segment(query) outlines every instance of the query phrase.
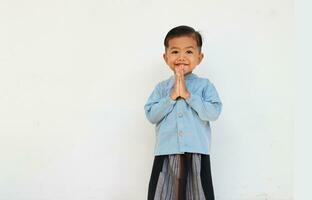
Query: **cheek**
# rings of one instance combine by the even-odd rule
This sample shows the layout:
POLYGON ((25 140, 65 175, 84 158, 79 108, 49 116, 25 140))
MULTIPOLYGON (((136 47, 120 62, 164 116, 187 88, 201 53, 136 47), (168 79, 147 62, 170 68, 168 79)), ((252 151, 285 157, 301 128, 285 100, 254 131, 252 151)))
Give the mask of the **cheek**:
POLYGON ((173 57, 172 56, 169 60, 170 63, 174 63, 175 62, 175 58, 173 57))
POLYGON ((191 59, 190 57, 190 62, 194 64, 198 61, 193 57, 191 59))
POLYGON ((200 62, 200 58, 194 58, 194 63, 198 64, 200 62))

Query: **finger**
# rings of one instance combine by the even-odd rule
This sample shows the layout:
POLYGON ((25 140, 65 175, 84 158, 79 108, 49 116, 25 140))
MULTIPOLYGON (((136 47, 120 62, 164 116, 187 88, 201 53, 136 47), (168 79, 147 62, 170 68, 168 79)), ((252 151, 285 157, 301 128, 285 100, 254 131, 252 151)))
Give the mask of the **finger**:
POLYGON ((181 75, 177 78, 179 78, 179 82, 180 84, 182 80, 182 76, 181 75))
POLYGON ((179 71, 182 76, 183 74, 183 66, 180 66, 179 71))
POLYGON ((182 69, 181 75, 182 74, 181 78, 184 82, 184 74, 182 69))
POLYGON ((182 95, 181 94, 181 87, 180 80, 179 78, 178 86, 177 91, 178 89, 178 96, 182 95))
POLYGON ((185 79, 184 81, 184 75, 181 75, 180 78, 181 83, 184 84, 185 79))
POLYGON ((183 67, 183 66, 180 66, 180 74, 183 75, 183 70, 184 72, 183 67))
POLYGON ((182 95, 183 94, 185 85, 183 79, 183 74, 180 79, 180 94, 182 95))
POLYGON ((178 94, 180 97, 181 93, 181 77, 179 77, 177 85, 178 94))
POLYGON ((179 74, 180 72, 179 71, 179 67, 177 67, 179 66, 175 67, 175 74, 179 74))

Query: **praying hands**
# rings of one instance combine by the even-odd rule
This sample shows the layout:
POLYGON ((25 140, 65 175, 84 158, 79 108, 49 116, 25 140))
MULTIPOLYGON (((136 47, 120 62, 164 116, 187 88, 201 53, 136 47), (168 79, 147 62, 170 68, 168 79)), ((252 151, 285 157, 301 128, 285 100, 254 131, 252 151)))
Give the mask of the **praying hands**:
POLYGON ((175 84, 171 92, 171 96, 170 94, 171 99, 175 100, 180 97, 186 99, 188 99, 190 95, 190 94, 187 89, 185 82, 183 68, 180 66, 179 66, 175 68, 175 84))

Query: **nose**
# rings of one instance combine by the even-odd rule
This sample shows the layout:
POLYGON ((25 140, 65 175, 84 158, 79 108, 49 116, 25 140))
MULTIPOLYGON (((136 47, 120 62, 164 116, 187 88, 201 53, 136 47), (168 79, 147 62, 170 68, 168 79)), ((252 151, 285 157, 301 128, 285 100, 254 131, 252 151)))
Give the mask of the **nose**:
POLYGON ((180 61, 184 61, 185 59, 184 54, 180 54, 177 60, 180 61))

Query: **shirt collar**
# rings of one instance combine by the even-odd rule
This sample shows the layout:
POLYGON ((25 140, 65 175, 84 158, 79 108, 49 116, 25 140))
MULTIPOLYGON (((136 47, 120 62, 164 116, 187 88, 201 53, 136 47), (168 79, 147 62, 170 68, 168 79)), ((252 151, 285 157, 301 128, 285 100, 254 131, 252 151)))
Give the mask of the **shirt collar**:
POLYGON ((192 73, 190 73, 186 75, 185 76, 185 80, 190 80, 198 77, 197 76, 197 75, 191 72, 192 73))

